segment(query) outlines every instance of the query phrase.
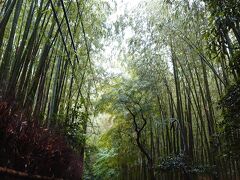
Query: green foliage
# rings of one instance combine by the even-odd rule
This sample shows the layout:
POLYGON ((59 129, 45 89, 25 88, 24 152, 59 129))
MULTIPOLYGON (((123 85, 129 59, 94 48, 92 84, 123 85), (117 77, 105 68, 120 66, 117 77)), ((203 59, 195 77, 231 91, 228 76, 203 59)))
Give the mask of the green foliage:
POLYGON ((65 128, 65 134, 68 140, 72 147, 76 150, 80 149, 83 145, 84 147, 85 141, 86 135, 85 135, 83 126, 81 122, 76 122, 74 123, 69 124, 71 125, 66 125, 65 128))
MULTIPOLYGON (((96 145, 96 139, 89 139, 88 144, 90 145, 91 156, 87 157, 85 165, 87 165, 86 179, 92 179, 90 178, 99 179, 118 179, 122 171, 121 167, 126 166, 134 166, 137 156, 138 151, 136 147, 132 142, 134 141, 131 136, 132 129, 130 124, 124 120, 120 119, 115 119, 115 123, 113 127, 101 135, 98 139, 98 143, 96 145), (89 157, 93 157, 90 160, 89 157)), ((86 148, 89 150, 89 147, 86 148)))
POLYGON ((159 171, 163 170, 166 171, 176 171, 184 169, 187 172, 193 174, 199 174, 197 175, 204 174, 216 174, 216 166, 208 165, 207 164, 201 165, 196 164, 190 165, 187 163, 186 158, 183 154, 179 154, 177 155, 173 155, 163 158, 160 165, 158 165, 157 170, 159 167, 159 171))
POLYGON ((169 170, 174 170, 178 169, 185 168, 187 167, 184 156, 183 154, 179 154, 179 155, 174 156, 176 155, 169 156, 165 158, 160 162, 162 163, 158 166, 160 169, 169 170))
POLYGON ((118 164, 116 156, 117 156, 116 151, 115 153, 114 149, 109 150, 105 149, 100 149, 98 153, 97 154, 96 161, 94 165, 94 174, 96 178, 97 179, 101 180, 102 179, 110 180, 111 179, 117 179, 117 178, 119 174, 118 164))

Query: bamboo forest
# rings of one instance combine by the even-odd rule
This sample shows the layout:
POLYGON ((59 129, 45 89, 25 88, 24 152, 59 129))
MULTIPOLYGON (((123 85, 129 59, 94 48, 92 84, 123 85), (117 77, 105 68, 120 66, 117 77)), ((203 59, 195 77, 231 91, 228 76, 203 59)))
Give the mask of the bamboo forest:
POLYGON ((0 0, 0 180, 23 180, 28 179, 51 180, 240 180, 240 0, 0 0))

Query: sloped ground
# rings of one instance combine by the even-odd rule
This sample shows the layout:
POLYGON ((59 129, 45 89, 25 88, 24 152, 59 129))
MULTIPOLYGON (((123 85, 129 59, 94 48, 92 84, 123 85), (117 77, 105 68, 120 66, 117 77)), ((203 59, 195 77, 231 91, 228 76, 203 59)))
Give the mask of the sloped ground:
POLYGON ((81 179, 83 173, 82 170, 82 165, 81 158, 68 146, 64 137, 57 133, 38 125, 35 120, 29 121, 24 114, 22 114, 20 110, 16 109, 9 102, 0 102, 0 165, 3 171, 0 171, 0 177, 4 177, 8 179, 14 179, 13 177, 15 171, 25 173, 26 176, 36 175, 54 178, 73 179, 81 179), (13 172, 7 172, 6 168, 12 169, 13 172))

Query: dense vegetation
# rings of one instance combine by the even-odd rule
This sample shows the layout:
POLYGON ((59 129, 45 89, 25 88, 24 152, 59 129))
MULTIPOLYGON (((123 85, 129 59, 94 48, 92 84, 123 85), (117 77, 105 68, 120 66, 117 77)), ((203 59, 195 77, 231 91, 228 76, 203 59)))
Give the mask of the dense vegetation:
POLYGON ((6 178, 17 175, 16 171, 28 173, 26 176, 37 175, 43 178, 89 179, 197 179, 201 177, 217 179, 239 179, 240 159, 240 84, 240 2, 236 0, 163 0, 139 1, 139 4, 132 8, 127 7, 119 14, 120 1, 90 0, 31 0, 6 0, 0 2, 0 154, 0 172, 6 178))

